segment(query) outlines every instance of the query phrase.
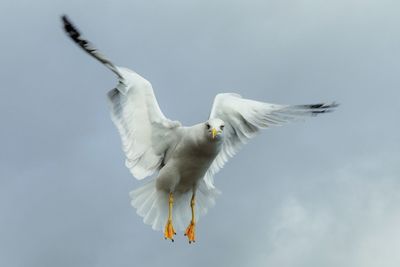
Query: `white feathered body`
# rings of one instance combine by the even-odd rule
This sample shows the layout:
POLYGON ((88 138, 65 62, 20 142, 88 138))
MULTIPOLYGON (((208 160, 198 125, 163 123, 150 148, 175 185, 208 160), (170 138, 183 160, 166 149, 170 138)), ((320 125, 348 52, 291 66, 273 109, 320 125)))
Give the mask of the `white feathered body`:
POLYGON ((204 123, 189 127, 181 127, 179 136, 181 137, 172 152, 166 155, 166 162, 159 172, 157 179, 157 189, 169 192, 179 191, 183 193, 196 188, 198 183, 204 176, 215 158, 221 149, 222 139, 209 140, 206 135, 204 129, 204 123))
POLYGON ((167 218, 169 192, 174 192, 174 200, 173 218, 177 229, 183 229, 190 218, 190 200, 193 190, 197 191, 196 195, 198 215, 205 214, 210 206, 215 203, 215 198, 218 192, 215 188, 208 188, 203 178, 221 148, 221 139, 209 141, 204 131, 204 124, 199 124, 189 127, 182 127, 178 122, 167 120, 159 109, 150 83, 138 74, 128 69, 122 68, 116 68, 124 79, 117 87, 108 93, 112 114, 112 119, 119 131, 122 139, 123 149, 126 155, 126 165, 135 177, 141 179, 154 173, 158 173, 149 183, 131 192, 132 204, 137 210, 138 214, 143 217, 146 224, 152 225, 153 229, 161 230, 167 218))
POLYGON ((153 226, 153 229, 161 230, 167 218, 167 211, 168 205, 167 201, 169 192, 174 192, 174 201, 173 218, 176 228, 182 230, 190 219, 190 199, 193 192, 196 192, 197 206, 198 214, 195 219, 199 220, 199 215, 204 215, 210 206, 214 205, 215 199, 219 192, 214 188, 208 188, 203 179, 207 171, 220 150, 222 139, 211 141, 204 135, 204 124, 199 124, 191 127, 180 127, 177 131, 177 135, 181 137, 174 147, 165 155, 165 164, 160 170, 157 176, 148 184, 138 189, 131 192, 132 204, 137 210, 139 215, 144 217, 144 222, 153 226))

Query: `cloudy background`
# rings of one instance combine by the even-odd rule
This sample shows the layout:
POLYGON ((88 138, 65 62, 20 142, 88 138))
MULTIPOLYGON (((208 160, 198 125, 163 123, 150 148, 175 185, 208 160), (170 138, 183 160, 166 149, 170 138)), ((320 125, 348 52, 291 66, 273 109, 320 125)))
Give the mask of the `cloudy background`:
POLYGON ((116 1, 4 0, 0 2, 0 75, 1 79, 0 114, 0 266, 16 267, 71 266, 321 266, 400 266, 400 129, 399 125, 400 103, 400 22, 398 1, 341 0, 195 1, 152 1, 120 0, 116 1), (84 34, 118 65, 132 68, 151 81, 163 111, 169 117, 190 125, 206 119, 215 93, 233 91, 246 97, 270 102, 294 104, 336 100, 342 104, 337 112, 278 128, 269 129, 247 145, 216 177, 216 185, 223 193, 217 200, 217 204, 198 224, 196 245, 190 245, 180 232, 175 243, 168 242, 146 225, 130 206, 128 192, 142 184, 133 178, 125 167, 118 134, 110 119, 105 95, 116 83, 114 75, 75 46, 62 32, 59 15, 67 13, 84 34))

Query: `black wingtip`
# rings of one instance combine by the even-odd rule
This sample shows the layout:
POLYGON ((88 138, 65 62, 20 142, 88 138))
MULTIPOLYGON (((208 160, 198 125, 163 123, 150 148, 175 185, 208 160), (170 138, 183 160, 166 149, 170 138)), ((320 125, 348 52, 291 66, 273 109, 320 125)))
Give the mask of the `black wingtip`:
POLYGON ((61 14, 61 19, 63 23, 64 29, 67 25, 71 25, 71 23, 68 17, 66 16, 68 15, 63 14, 62 16, 61 14))
POLYGON ((87 41, 80 39, 81 34, 78 30, 72 23, 66 15, 62 15, 61 17, 63 24, 64 27, 63 27, 65 31, 70 37, 72 39, 79 45, 83 47, 86 45, 87 45, 87 41))
POLYGON ((339 105, 340 104, 336 102, 332 102, 330 103, 321 103, 315 104, 301 105, 297 105, 296 108, 304 110, 306 110, 312 114, 312 115, 316 115, 324 113, 329 113, 335 110, 339 105))
POLYGON ((63 23, 64 29, 72 38, 76 38, 76 37, 80 36, 80 32, 77 29, 72 23, 66 15, 62 15, 61 18, 63 23))
POLYGON ((337 102, 332 102, 330 103, 325 103, 314 105, 310 105, 309 108, 311 110, 312 114, 316 115, 324 113, 329 113, 334 111, 339 105, 337 102))
POLYGON ((67 15, 63 14, 62 16, 61 14, 61 18, 64 23, 67 21, 68 21, 68 19, 67 15))
POLYGON ((326 109, 335 108, 339 106, 339 104, 335 102, 331 102, 333 103, 322 103, 316 104, 306 105, 304 106, 310 109, 326 109))

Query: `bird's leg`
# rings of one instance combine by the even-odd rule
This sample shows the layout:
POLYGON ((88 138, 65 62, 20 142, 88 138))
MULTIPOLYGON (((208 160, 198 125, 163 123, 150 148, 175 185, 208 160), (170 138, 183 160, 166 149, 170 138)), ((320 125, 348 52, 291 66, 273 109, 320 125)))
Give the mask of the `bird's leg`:
POLYGON ((193 193, 190 204, 191 207, 192 217, 191 221, 185 232, 185 236, 187 236, 189 241, 189 243, 194 242, 195 242, 195 217, 194 213, 195 199, 195 193, 193 193))
POLYGON ((172 222, 172 211, 174 199, 173 197, 173 193, 171 191, 169 194, 169 204, 168 215, 168 219, 165 228, 164 235, 165 239, 170 239, 173 243, 174 241, 173 237, 177 234, 176 233, 173 227, 172 222))

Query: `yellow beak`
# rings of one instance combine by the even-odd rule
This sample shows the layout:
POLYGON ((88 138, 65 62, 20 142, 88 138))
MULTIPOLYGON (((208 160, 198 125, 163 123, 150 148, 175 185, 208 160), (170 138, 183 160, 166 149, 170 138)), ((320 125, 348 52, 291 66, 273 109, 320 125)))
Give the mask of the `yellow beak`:
POLYGON ((218 134, 216 129, 214 128, 212 128, 212 139, 214 139, 217 135, 218 134))

